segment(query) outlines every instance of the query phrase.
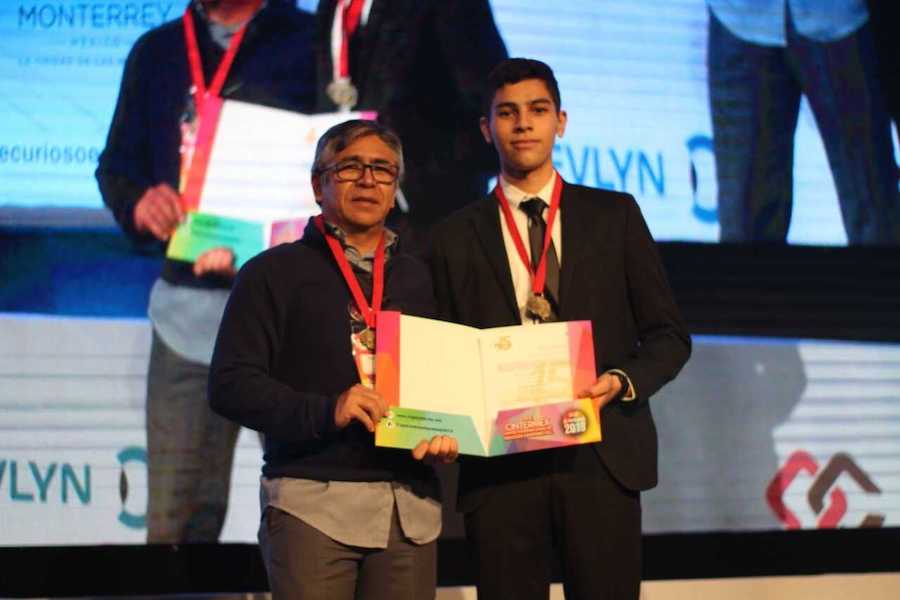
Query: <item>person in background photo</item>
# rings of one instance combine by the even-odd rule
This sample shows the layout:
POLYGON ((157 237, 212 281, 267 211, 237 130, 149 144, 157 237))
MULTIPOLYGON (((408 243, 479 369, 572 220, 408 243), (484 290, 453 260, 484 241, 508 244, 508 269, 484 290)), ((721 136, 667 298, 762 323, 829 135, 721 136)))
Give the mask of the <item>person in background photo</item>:
MULTIPOLYGON (((298 11, 291 0, 193 0, 182 18, 147 32, 136 42, 127 59, 113 120, 96 174, 103 200, 126 235, 137 244, 159 252, 185 216, 178 191, 183 136, 193 130, 206 90, 212 95, 310 113, 315 103, 315 73, 313 63, 314 16, 298 11)), ((206 395, 208 368, 215 337, 235 271, 233 254, 229 248, 216 248, 201 255, 194 264, 165 259, 148 304, 153 331, 147 382, 146 419, 148 480, 147 541, 153 543, 216 542, 220 536, 226 515, 234 450, 239 427, 211 412, 206 395)))
POLYGON ((894 0, 867 0, 866 4, 870 15, 870 21, 877 59, 879 80, 886 99, 886 104, 894 126, 895 135, 900 139, 900 45, 895 41, 896 25, 900 20, 900 5, 894 0))
POLYGON ((494 192, 451 216, 435 229, 431 264, 440 316, 446 320, 480 328, 559 321, 591 320, 598 380, 578 397, 592 397, 600 414, 602 442, 485 459, 469 458, 460 462, 458 509, 464 513, 466 533, 473 551, 479 600, 547 600, 553 562, 561 562, 565 597, 570 600, 638 600, 641 575, 641 493, 657 483, 657 438, 649 402, 652 395, 677 374, 690 355, 691 341, 670 290, 657 250, 634 198, 628 194, 567 184, 553 167, 552 153, 555 140, 566 132, 567 114, 562 110, 558 85, 550 67, 536 60, 517 58, 501 62, 487 78, 486 109, 480 123, 484 139, 500 153, 501 174, 494 192))
POLYGON ((900 244, 900 198, 897 166, 891 139, 890 121, 878 77, 869 17, 864 0, 708 0, 709 26, 707 61, 718 191, 718 209, 722 242, 786 242, 790 224, 793 199, 794 139, 801 99, 805 95, 814 115, 831 168, 849 245, 900 244))
POLYGON ((412 452, 375 447, 372 432, 389 407, 374 387, 375 313, 383 308, 426 317, 434 315, 433 287, 426 265, 403 250, 398 235, 384 226, 404 172, 403 150, 396 134, 373 121, 353 120, 332 127, 318 140, 311 183, 323 214, 311 218, 300 241, 275 247, 250 260, 239 273, 222 321, 210 370, 210 403, 219 414, 264 434, 265 450, 261 492, 260 544, 274 600, 382 600, 434 598, 436 591, 436 540, 442 527, 438 480, 428 462, 452 463, 458 452, 457 440, 442 435, 420 443, 412 452))
POLYGON ((397 132, 404 145, 408 162, 399 204, 409 212, 395 211, 389 220, 403 234, 407 249, 417 252, 425 249, 429 230, 437 221, 485 192, 489 177, 496 173, 497 161, 493 148, 482 143, 477 125, 482 99, 482 83, 492 67, 508 56, 487 0, 320 0, 317 13, 318 25, 317 57, 318 81, 317 111, 326 112, 338 110, 377 111, 379 121, 397 132))

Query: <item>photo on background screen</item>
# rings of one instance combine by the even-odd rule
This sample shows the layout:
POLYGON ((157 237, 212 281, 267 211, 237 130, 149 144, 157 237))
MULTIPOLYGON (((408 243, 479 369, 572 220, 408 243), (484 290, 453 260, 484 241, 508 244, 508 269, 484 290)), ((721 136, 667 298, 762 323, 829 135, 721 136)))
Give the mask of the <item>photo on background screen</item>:
MULTIPOLYGON (((827 246, 898 242, 897 144, 874 67, 878 55, 864 3, 815 3, 820 14, 785 15, 779 2, 723 2, 719 0, 577 0, 554 6, 538 0, 494 0, 491 4, 496 22, 511 56, 528 56, 548 62, 557 74, 571 125, 554 150, 555 166, 568 182, 624 191, 635 195, 656 241, 784 242, 827 246), (750 107, 761 103, 771 108, 757 114, 750 107)), ((24 217, 34 221, 33 209, 59 215, 82 215, 87 208, 105 216, 93 176, 113 110, 125 57, 137 38, 147 30, 180 16, 184 1, 143 3, 140 12, 121 12, 121 2, 92 2, 90 12, 77 0, 49 3, 21 0, 0 6, 0 30, 5 41, 0 71, 0 208, 5 224, 24 217)), ((300 9, 314 10, 312 0, 299 0, 300 9)))

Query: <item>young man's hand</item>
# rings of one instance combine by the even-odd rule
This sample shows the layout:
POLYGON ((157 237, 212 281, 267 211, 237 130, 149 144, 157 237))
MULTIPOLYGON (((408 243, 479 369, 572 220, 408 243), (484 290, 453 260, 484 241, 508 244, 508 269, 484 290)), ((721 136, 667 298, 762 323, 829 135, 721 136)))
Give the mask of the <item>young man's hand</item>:
POLYGON ((603 408, 607 404, 618 396, 622 388, 622 384, 618 377, 610 373, 603 373, 591 386, 581 391, 578 395, 579 398, 592 398, 598 406, 598 410, 603 408))

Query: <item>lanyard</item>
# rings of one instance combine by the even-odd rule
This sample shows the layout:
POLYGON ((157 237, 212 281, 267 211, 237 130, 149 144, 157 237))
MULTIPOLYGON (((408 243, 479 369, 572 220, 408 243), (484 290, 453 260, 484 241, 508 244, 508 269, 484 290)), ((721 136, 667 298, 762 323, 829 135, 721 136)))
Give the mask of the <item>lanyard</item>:
POLYGON ((331 233, 326 230, 323 217, 319 215, 314 218, 314 225, 323 235, 335 259, 368 328, 375 329, 375 315, 381 308, 384 284, 385 250, 385 236, 383 232, 376 249, 373 268, 373 282, 372 305, 368 304, 357 279, 345 255, 340 243, 331 233))
POLYGON ((247 22, 233 35, 227 50, 215 72, 210 87, 206 87, 203 71, 201 58, 197 42, 194 19, 189 6, 183 16, 184 33, 193 87, 195 107, 199 115, 206 96, 219 96, 231 66, 237 53, 247 27, 247 22))
POLYGON ((503 192, 502 187, 499 181, 495 187, 494 192, 499 204, 511 236, 519 256, 532 278, 532 292, 536 295, 543 294, 546 277, 546 267, 548 250, 552 240, 552 228, 559 208, 563 180, 557 173, 550 204, 542 250, 536 273, 529 259, 521 236, 515 223, 509 203, 503 192))
POLYGON ((349 55, 349 40, 360 25, 365 0, 338 0, 332 30, 332 45, 333 81, 350 80, 349 55))

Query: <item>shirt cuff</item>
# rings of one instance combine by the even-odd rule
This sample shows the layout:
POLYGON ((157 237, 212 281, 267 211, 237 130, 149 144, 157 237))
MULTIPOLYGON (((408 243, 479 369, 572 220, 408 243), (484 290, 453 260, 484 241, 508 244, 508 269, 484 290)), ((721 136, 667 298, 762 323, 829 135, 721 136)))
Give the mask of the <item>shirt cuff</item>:
POLYGON ((636 399, 637 397, 636 389, 630 377, 623 371, 619 369, 611 369, 605 372, 607 373, 620 375, 626 379, 628 386, 628 390, 626 394, 620 397, 620 400, 626 402, 630 402, 636 399))

